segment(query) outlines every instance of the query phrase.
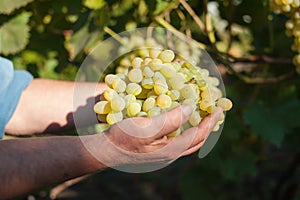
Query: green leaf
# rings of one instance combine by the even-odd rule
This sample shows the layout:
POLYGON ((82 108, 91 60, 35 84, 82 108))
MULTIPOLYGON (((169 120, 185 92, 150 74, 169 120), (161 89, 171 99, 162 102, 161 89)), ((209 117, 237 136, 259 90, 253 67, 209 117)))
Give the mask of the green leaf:
POLYGON ((66 39, 66 41, 65 46, 69 53, 69 59, 72 60, 81 52, 87 43, 89 39, 89 35, 88 24, 87 24, 84 26, 75 33, 69 38, 66 39))
POLYGON ((34 0, 1 0, 0 3, 0 14, 9 14, 13 11, 23 6, 24 6, 33 1, 34 0))
POLYGON ((254 133, 264 138, 269 141, 273 144, 279 147, 284 137, 285 124, 283 123, 282 118, 282 117, 277 115, 276 112, 275 113, 273 109, 268 109, 265 105, 260 102, 256 102, 247 107, 247 108, 244 113, 244 119, 246 124, 250 125, 254 133))
POLYGON ((1 27, 0 25, 0 53, 2 53, 5 55, 16 53, 20 51, 25 48, 28 42, 30 28, 27 24, 32 13, 28 12, 23 12, 2 25, 1 27))
POLYGON ((281 106, 278 106, 274 113, 277 117, 281 119, 282 123, 284 123, 285 127, 285 130, 291 129, 298 128, 300 127, 300 120, 299 116, 300 110, 300 103, 299 99, 295 96, 294 97, 290 97, 284 101, 278 104, 281 106))
POLYGON ((85 6, 89 8, 90 9, 95 10, 100 9, 107 3, 103 0, 85 0, 83 4, 85 6))
POLYGON ((166 9, 167 8, 173 3, 174 3, 173 1, 169 2, 168 1, 158 0, 156 6, 156 8, 153 14, 156 15, 160 13, 166 9))

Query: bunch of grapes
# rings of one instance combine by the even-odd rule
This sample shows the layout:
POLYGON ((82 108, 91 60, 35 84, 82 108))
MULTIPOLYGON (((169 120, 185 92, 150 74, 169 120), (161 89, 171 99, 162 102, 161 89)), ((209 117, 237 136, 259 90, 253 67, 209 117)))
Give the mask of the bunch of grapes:
MULTIPOLYGON (((158 48, 158 46, 150 48, 137 49, 137 53, 131 53, 120 61, 120 65, 116 70, 116 74, 107 74, 104 79, 109 88, 105 91, 99 102, 95 103, 94 110, 98 116, 99 121, 111 125, 126 118, 135 117, 150 117, 158 115, 180 105, 187 104, 191 106, 193 110, 188 122, 189 126, 197 126, 203 118, 209 114, 214 112, 217 106, 221 107, 225 111, 230 110, 232 106, 232 102, 228 99, 222 96, 222 91, 218 88, 219 84, 219 79, 210 75, 208 70, 191 64, 175 54, 172 50, 158 48)), ((216 132, 224 120, 224 112, 214 129, 216 132)), ((181 133, 183 127, 168 135, 175 136, 181 133)))
MULTIPOLYGON (((134 57, 138 56, 143 58, 151 56, 149 54, 149 49, 153 48, 162 49, 163 49, 163 45, 161 44, 155 39, 151 37, 144 39, 144 37, 138 35, 134 35, 130 37, 123 37, 122 39, 122 43, 127 44, 120 47, 118 52, 120 56, 124 55, 120 62, 116 69, 116 73, 120 73, 127 74, 128 70, 131 66, 131 61, 134 57), (136 52, 128 55, 127 53, 132 51, 136 52)), ((180 40, 176 40, 175 42, 170 45, 173 46, 178 52, 176 53, 182 57, 191 62, 196 63, 198 62, 202 52, 201 51, 196 44, 192 42, 188 42, 180 40)))
POLYGON ((298 53, 294 57, 293 61, 296 67, 297 72, 300 73, 300 0, 271 0, 271 6, 273 10, 276 14, 280 14, 280 13, 284 14, 290 18, 286 21, 286 22, 285 26, 287 35, 291 37, 294 37, 294 43, 292 46, 292 50, 298 53))

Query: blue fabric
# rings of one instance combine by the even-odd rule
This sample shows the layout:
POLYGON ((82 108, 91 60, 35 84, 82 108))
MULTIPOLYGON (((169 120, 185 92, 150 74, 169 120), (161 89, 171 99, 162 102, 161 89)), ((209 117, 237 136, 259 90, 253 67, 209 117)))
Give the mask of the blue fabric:
POLYGON ((2 139, 5 131, 5 127, 8 122, 12 116, 17 106, 22 92, 29 84, 33 78, 31 74, 26 71, 20 70, 14 70, 12 62, 0 56, 0 139, 2 139))

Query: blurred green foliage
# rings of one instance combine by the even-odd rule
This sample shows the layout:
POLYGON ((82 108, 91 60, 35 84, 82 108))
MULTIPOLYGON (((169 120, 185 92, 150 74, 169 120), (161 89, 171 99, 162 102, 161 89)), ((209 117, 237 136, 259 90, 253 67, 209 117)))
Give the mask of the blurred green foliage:
MULTIPOLYGON (((200 0, 188 0, 188 7, 177 0, 123 0, 119 1, 108 0, 0 0, 0 55, 8 57, 14 62, 16 69, 26 69, 36 77, 56 79, 74 80, 78 68, 85 57, 98 43, 110 37, 108 29, 117 33, 139 27, 153 26, 172 27, 192 37, 197 41, 203 43, 216 61, 222 72, 228 97, 234 101, 234 109, 227 114, 225 126, 219 141, 211 153, 203 159, 199 160, 196 155, 181 159, 162 171, 165 175, 157 172, 132 176, 155 183, 156 192, 164 199, 254 199, 300 199, 300 142, 299 132, 300 128, 300 80, 292 64, 293 53, 290 49, 292 40, 286 37, 284 27, 285 17, 275 15, 270 11, 267 0, 218 0, 214 1, 200 0), (190 15, 189 8, 204 24, 204 29, 200 27, 195 16, 190 15), (216 9, 211 12, 207 7, 216 9)), ((116 183, 123 175, 115 176, 106 174, 102 176, 114 177, 116 183)), ((132 199, 141 199, 137 192, 132 199)), ((102 179, 100 172, 99 181, 102 179)), ((116 187, 123 187, 117 184, 116 187)))

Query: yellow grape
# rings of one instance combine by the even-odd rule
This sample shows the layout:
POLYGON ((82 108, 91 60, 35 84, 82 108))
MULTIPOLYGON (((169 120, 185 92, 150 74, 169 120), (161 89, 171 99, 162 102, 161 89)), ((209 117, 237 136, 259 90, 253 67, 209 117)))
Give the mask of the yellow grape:
POLYGON ((143 111, 147 112, 154 107, 155 107, 156 101, 154 98, 150 97, 148 98, 144 101, 144 102, 142 107, 143 111))
POLYGON ((142 81, 143 79, 143 77, 142 72, 140 68, 133 68, 135 69, 131 69, 128 73, 128 79, 133 83, 138 83, 142 81))
POLYGON ((218 98, 217 105, 217 106, 221 107, 224 111, 227 111, 231 109, 232 108, 232 104, 231 100, 230 100, 227 98, 220 98, 219 100, 218 98))
POLYGON ((168 91, 168 87, 167 83, 163 80, 159 79, 160 80, 155 81, 154 86, 154 90, 157 95, 164 94, 168 91))
POLYGON ((134 102, 130 103, 127 107, 127 112, 128 116, 133 117, 137 115, 141 110, 141 105, 137 102, 134 102))
POLYGON ((118 96, 117 92, 114 90, 110 88, 109 88, 105 90, 104 93, 104 97, 107 101, 111 101, 114 97, 118 96))
POLYGON ((107 114, 106 119, 107 123, 110 125, 114 124, 122 120, 123 120, 123 116, 122 112, 111 112, 107 114))
POLYGON ((111 112, 111 110, 110 103, 107 101, 99 101, 101 102, 97 102, 94 106, 94 112, 96 112, 98 114, 106 114, 110 112, 111 112))
MULTIPOLYGON (((124 99, 118 96, 118 97, 113 98, 111 102, 110 101, 111 109, 116 112, 122 111, 125 107, 126 104, 124 99)), ((103 114, 105 113, 101 113, 99 114, 103 114)))
POLYGON ((165 50, 161 52, 158 57, 164 62, 166 63, 171 62, 172 62, 175 57, 175 55, 173 51, 171 50, 165 50))
POLYGON ((161 108, 163 109, 168 108, 171 106, 172 102, 171 98, 169 98, 171 97, 165 94, 161 94, 157 97, 156 101, 157 105, 161 108))
POLYGON ((175 137, 181 134, 181 128, 179 128, 175 131, 174 131, 166 136, 170 137, 175 137))
POLYGON ((129 94, 133 94, 135 96, 139 95, 142 91, 142 90, 141 86, 136 83, 129 83, 126 88, 126 92, 129 94))
POLYGON ((193 126, 198 126, 201 120, 201 119, 200 115, 198 111, 193 111, 189 119, 189 123, 193 126))

